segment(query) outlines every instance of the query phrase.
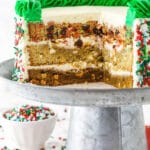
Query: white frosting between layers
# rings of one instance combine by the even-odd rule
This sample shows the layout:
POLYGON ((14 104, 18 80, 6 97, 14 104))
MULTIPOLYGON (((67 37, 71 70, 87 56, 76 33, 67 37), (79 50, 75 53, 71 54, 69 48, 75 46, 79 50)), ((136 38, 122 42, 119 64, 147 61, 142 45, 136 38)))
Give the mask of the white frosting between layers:
MULTIPOLYGON (((72 49, 76 47, 74 45, 75 41, 79 38, 74 39, 76 38, 71 37, 70 38, 66 38, 62 39, 63 38, 59 39, 56 39, 55 45, 57 45, 59 47, 67 48, 72 49)), ((88 45, 95 46, 97 44, 98 47, 98 41, 97 43, 98 38, 94 37, 95 36, 85 37, 81 36, 80 39, 82 40, 84 45, 88 45)), ((37 42, 29 41, 27 39, 23 41, 25 42, 23 43, 27 46, 28 45, 35 45, 33 46, 38 45, 48 44, 51 48, 52 46, 52 44, 50 40, 48 41, 49 40, 45 41, 41 41, 37 42)))
POLYGON ((109 72, 113 75, 124 76, 132 76, 132 72, 120 70, 117 71, 111 70, 111 72, 109 72))
POLYGON ((52 65, 48 65, 34 66, 27 66, 27 68, 28 70, 33 69, 37 70, 40 69, 53 69, 63 71, 68 71, 73 69, 77 70, 89 68, 102 68, 103 66, 103 64, 101 63, 97 64, 99 65, 91 64, 87 64, 87 62, 76 62, 72 63, 69 63, 57 65, 56 64, 52 65))
MULTIPOLYGON (((77 39, 76 39, 72 37, 63 39, 58 39, 56 40, 56 44, 59 48, 60 47, 68 49, 73 49, 77 47, 74 45, 74 44, 77 39)), ((99 47, 97 40, 99 40, 97 38, 93 36, 87 37, 85 37, 81 36, 80 38, 83 42, 83 48, 85 44, 86 45, 94 46, 97 47, 95 46, 99 47)))
MULTIPOLYGON (((59 65, 49 65, 33 66, 28 66, 27 69, 29 70, 33 69, 37 70, 44 69, 44 70, 49 69, 54 69, 60 71, 67 71, 75 69, 73 70, 79 70, 89 68, 101 68, 103 67, 103 63, 99 63, 97 67, 95 64, 88 64, 85 62, 77 62, 73 64, 72 63, 68 63, 59 65)), ((112 70, 110 73, 113 75, 124 76, 132 76, 132 72, 120 70, 116 71, 112 70)))
POLYGON ((30 45, 35 45, 33 46, 37 45, 50 44, 52 43, 49 41, 42 41, 36 42, 25 40, 24 41, 25 46, 30 45))
POLYGON ((42 18, 44 22, 45 23, 46 23, 50 21, 54 21, 60 23, 64 22, 75 23, 84 23, 90 20, 90 21, 95 20, 99 21, 101 23, 105 23, 111 26, 111 25, 116 26, 124 26, 125 24, 127 9, 127 7, 115 7, 89 6, 80 6, 76 7, 63 7, 51 8, 47 8, 42 10, 42 18))

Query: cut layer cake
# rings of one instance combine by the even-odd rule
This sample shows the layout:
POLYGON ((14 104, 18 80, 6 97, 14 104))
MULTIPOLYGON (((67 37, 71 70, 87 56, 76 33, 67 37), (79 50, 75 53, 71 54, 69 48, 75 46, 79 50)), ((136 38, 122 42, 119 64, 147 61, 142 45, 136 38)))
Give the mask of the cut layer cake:
POLYGON ((68 1, 57 2, 59 1, 52 2, 45 0, 42 1, 38 0, 33 1, 27 0, 17 0, 16 5, 16 12, 18 15, 15 19, 16 24, 15 41, 15 54, 16 54, 14 71, 13 75, 13 79, 22 82, 30 82, 36 84, 53 86, 78 83, 93 82, 105 82, 119 88, 143 87, 150 86, 150 18, 149 20, 150 15, 143 13, 147 10, 150 10, 150 5, 147 0, 139 1, 124 1, 116 3, 116 1, 110 4, 109 1, 105 2, 94 1, 90 4, 80 0, 80 4, 74 1, 71 3, 68 1))

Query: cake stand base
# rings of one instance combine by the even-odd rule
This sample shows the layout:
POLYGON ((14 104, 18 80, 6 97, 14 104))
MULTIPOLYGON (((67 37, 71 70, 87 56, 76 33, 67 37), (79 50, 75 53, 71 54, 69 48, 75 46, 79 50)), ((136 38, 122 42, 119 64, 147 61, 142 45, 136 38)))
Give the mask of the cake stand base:
POLYGON ((145 135, 144 124, 142 108, 141 106, 128 106, 126 107, 105 108, 93 107, 73 107, 71 113, 70 126, 69 133, 68 137, 67 150, 147 150, 146 139, 145 135))

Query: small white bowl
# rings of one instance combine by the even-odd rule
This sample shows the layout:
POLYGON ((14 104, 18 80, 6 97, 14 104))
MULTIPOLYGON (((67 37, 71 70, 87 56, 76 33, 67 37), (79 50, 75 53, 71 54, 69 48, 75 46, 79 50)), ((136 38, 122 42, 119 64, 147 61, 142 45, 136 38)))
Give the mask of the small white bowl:
POLYGON ((46 141, 50 136, 51 135, 56 123, 56 119, 57 119, 56 115, 50 117, 50 118, 42 120, 36 121, 24 122, 20 122, 12 121, 7 119, 3 116, 6 111, 10 110, 11 109, 7 109, 0 114, 0 122, 4 130, 5 138, 7 140, 13 142, 17 147, 15 148, 18 148, 22 150, 40 150, 43 146, 46 141))

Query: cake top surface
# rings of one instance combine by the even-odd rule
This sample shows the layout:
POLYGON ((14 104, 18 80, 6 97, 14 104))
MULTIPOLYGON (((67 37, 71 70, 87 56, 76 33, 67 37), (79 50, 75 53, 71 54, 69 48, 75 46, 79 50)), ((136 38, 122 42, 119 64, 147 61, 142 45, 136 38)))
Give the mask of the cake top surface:
POLYGON ((46 8, 42 10, 42 20, 46 25, 50 20, 50 19, 56 23, 62 23, 66 22, 73 23, 86 23, 90 20, 91 21, 98 21, 100 24, 101 22, 105 23, 110 26, 113 24, 115 26, 123 26, 126 20, 127 7, 122 6, 120 7, 114 7, 96 6, 78 6, 74 7, 72 6, 70 7, 60 7, 46 8))
POLYGON ((22 17, 27 21, 30 22, 42 21, 42 9, 45 8, 59 7, 80 6, 109 6, 107 7, 114 6, 124 6, 128 7, 127 15, 126 20, 126 25, 131 26, 132 26, 134 19, 139 18, 150 18, 150 0, 16 0, 15 11, 16 9, 16 14, 17 14, 22 17))

